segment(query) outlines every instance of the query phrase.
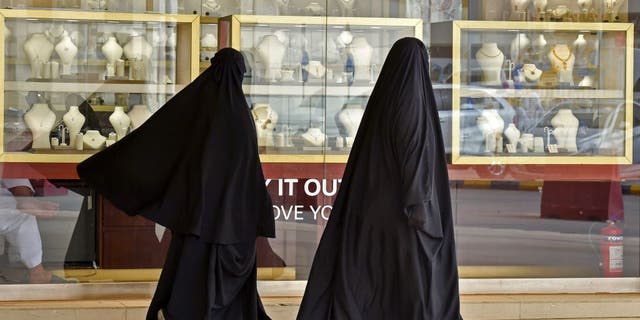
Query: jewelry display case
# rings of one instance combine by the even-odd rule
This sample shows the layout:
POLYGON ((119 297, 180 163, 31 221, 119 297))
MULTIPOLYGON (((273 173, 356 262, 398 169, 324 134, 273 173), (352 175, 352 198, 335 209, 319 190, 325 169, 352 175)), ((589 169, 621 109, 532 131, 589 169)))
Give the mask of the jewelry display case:
POLYGON ((210 60, 215 54, 218 48, 218 18, 208 17, 201 17, 200 20, 200 70, 201 72, 210 66, 210 60))
POLYGON ((520 22, 498 21, 489 23, 478 21, 454 21, 453 26, 453 77, 452 164, 630 164, 632 160, 633 111, 632 106, 633 24, 621 23, 520 22))
POLYGON ((311 163, 332 162, 345 163, 365 107, 388 51, 396 40, 408 36, 422 38, 422 19, 359 18, 351 17, 255 16, 235 15, 219 19, 221 46, 229 46, 242 51, 247 67, 243 87, 255 121, 262 162, 304 162, 311 163))
POLYGON ((478 11, 482 15, 478 18, 482 20, 501 21, 534 21, 557 22, 627 22, 629 13, 628 8, 628 0, 602 0, 598 1, 588 0, 495 0, 489 1, 481 0, 475 4, 479 6, 478 11))
POLYGON ((199 15, 144 14, 2 9, 0 15, 4 27, 0 34, 5 54, 2 63, 2 75, 3 96, 0 100, 3 106, 2 121, 4 129, 0 135, 0 162, 40 162, 73 163, 80 161, 120 139, 140 125, 169 98, 187 85, 199 72, 199 42, 200 36, 199 15))

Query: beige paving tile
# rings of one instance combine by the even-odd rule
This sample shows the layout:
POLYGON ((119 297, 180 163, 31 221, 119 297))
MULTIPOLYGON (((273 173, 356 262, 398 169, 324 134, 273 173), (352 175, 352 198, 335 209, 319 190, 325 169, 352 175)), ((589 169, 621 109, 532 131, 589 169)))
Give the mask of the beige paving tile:
POLYGON ((125 309, 121 306, 118 308, 107 308, 109 309, 98 308, 76 309, 74 314, 76 315, 75 319, 106 320, 125 320, 125 309))
POLYGON ((568 318, 625 317, 640 317, 640 303, 618 302, 563 302, 559 301, 554 303, 549 302, 545 303, 536 302, 534 303, 522 303, 521 308, 521 318, 530 319, 568 318))
POLYGON ((516 302, 504 302, 490 303, 485 302, 481 303, 462 303, 461 308, 461 314, 465 320, 504 320, 519 319, 520 315, 520 304, 516 302))
POLYGON ((270 317, 275 320, 295 320, 300 305, 265 305, 265 310, 270 317))
POLYGON ((147 307, 128 307, 130 308, 126 308, 126 320, 145 320, 147 311, 147 307))
POLYGON ((39 309, 37 310, 2 310, 1 314, 3 320, 70 320, 79 320, 76 316, 75 310, 67 309, 39 309))

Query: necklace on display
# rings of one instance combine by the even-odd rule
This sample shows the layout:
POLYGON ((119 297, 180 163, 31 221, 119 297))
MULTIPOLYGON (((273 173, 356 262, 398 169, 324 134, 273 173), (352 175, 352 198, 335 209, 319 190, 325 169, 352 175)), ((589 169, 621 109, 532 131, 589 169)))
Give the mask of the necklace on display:
POLYGON ((501 54, 502 56, 502 52, 498 51, 498 53, 494 55, 490 55, 482 51, 484 50, 481 49, 477 51, 479 52, 479 53, 484 56, 488 58, 496 58, 500 56, 501 54))
POLYGON ((267 128, 267 125, 272 123, 272 114, 273 110, 269 108, 268 107, 268 112, 265 118, 261 120, 258 114, 255 110, 253 110, 254 116, 255 119, 259 119, 263 123, 259 126, 264 130, 268 129, 267 128))
POLYGON ((552 55, 562 62, 564 71, 565 70, 569 69, 568 68, 567 64, 571 58, 572 54, 570 49, 568 49, 568 54, 566 58, 561 58, 556 52, 554 47, 552 50, 552 55))

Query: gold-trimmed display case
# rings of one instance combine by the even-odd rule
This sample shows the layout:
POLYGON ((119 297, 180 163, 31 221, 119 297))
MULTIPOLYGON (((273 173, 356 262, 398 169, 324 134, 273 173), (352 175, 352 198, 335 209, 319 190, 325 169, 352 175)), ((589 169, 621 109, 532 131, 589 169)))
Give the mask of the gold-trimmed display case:
POLYGON ((218 49, 218 17, 200 17, 200 53, 199 57, 200 65, 200 72, 204 71, 204 70, 210 66, 210 60, 215 54, 218 49))
POLYGON ((5 128, 0 132, 0 162, 15 162, 77 163, 131 132, 173 95, 190 83, 199 73, 200 16, 195 15, 31 10, 0 9, 2 46, 4 53, 0 73, 3 95, 0 101, 3 111, 0 116, 5 128))
POLYGON ((633 120, 632 114, 633 24, 625 23, 521 22, 503 21, 453 21, 453 55, 452 164, 630 164, 632 160, 633 120))
POLYGON ((243 88, 256 123, 262 162, 309 163, 342 163, 346 161, 363 112, 387 53, 395 41, 404 37, 422 38, 422 20, 409 18, 377 18, 343 17, 234 15, 219 19, 220 37, 220 47, 228 46, 240 50, 248 67, 244 79, 243 88))

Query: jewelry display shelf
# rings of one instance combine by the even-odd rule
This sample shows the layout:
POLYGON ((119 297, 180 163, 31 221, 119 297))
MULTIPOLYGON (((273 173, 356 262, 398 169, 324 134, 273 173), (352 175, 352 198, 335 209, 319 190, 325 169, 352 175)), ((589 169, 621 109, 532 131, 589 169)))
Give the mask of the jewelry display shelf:
MULTIPOLYGON (((8 163, 50 163, 53 167, 80 162, 99 150, 88 151, 60 150, 43 148, 33 151, 20 151, 32 136, 30 125, 22 121, 36 103, 49 105, 49 113, 55 114, 55 126, 50 131, 58 130, 70 106, 85 103, 91 104, 93 126, 97 124, 101 135, 105 136, 115 130, 109 118, 111 113, 120 108, 127 110, 132 105, 146 105, 149 113, 187 85, 199 74, 200 16, 181 14, 134 13, 23 9, 0 9, 0 38, 5 39, 0 45, 5 53, 0 64, 0 82, 2 90, 0 121, 5 127, 0 133, 0 161, 8 163), (113 75, 116 61, 124 71, 113 75), (34 43, 31 50, 27 48, 27 43, 34 43), (37 43, 31 40, 38 34, 37 43)), ((44 131, 38 139, 45 135, 44 131)))
POLYGON ((631 164, 633 143, 633 23, 622 23, 499 21, 453 21, 452 140, 452 165, 552 165, 565 164, 616 165, 631 164), (517 77, 526 64, 531 75, 538 71, 537 78, 517 77), (534 149, 529 139, 540 140, 542 147, 534 149), (485 52, 485 48, 495 50, 485 52))
POLYGON ((140 83, 109 83, 65 82, 42 82, 20 81, 6 81, 3 88, 8 91, 31 91, 54 92, 76 92, 91 93, 95 92, 116 93, 130 93, 167 94, 175 93, 183 89, 187 85, 181 84, 162 84, 140 83))
POLYGON ((250 106, 262 110, 258 113, 253 112, 261 154, 261 161, 269 163, 346 163, 352 142, 363 112, 387 53, 395 41, 404 37, 422 38, 422 20, 409 18, 328 17, 322 16, 285 16, 233 15, 218 19, 219 47, 233 47, 244 55, 247 68, 243 83, 243 89, 250 106))

